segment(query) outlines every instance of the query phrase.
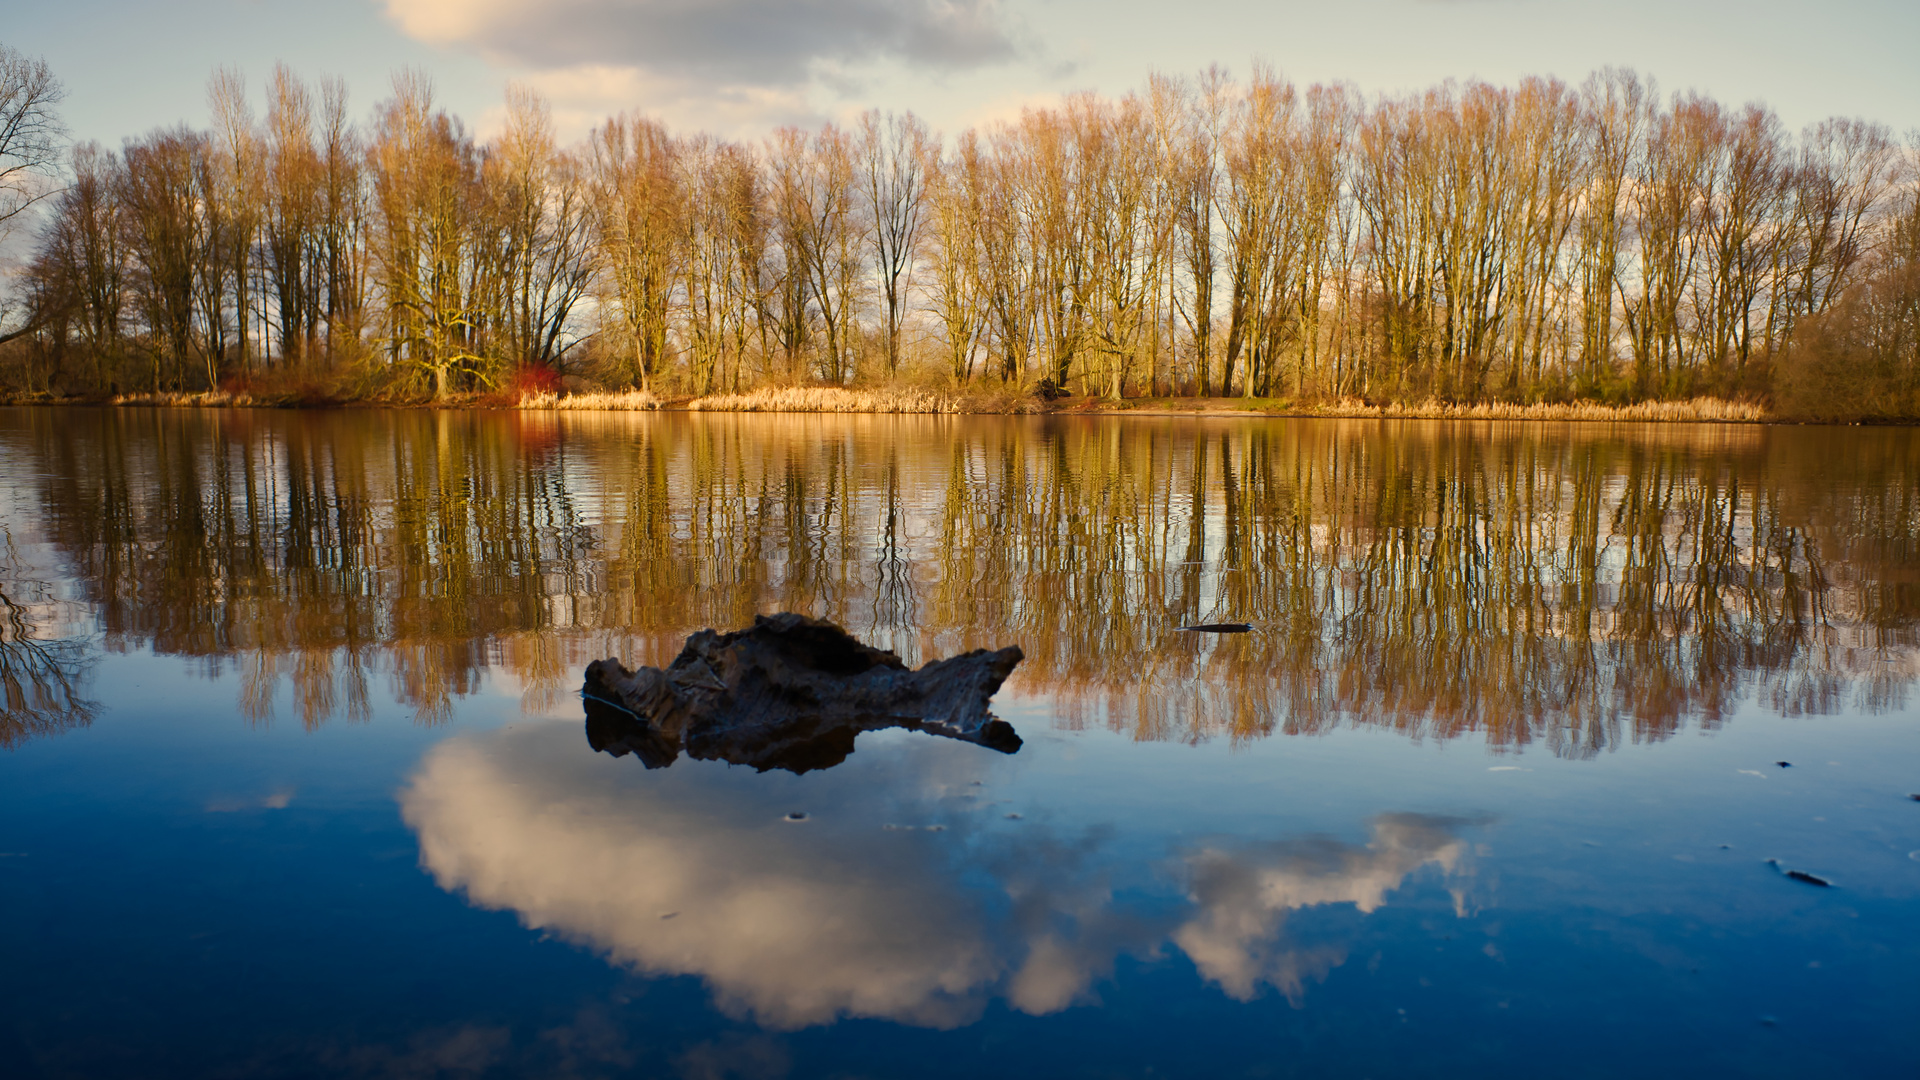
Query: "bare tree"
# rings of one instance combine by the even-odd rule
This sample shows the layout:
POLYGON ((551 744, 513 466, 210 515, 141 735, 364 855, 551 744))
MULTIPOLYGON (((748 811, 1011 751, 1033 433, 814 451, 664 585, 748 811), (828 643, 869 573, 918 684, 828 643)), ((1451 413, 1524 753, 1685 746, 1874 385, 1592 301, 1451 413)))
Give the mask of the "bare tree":
POLYGON ((149 388, 185 387, 188 368, 201 342, 196 323, 198 277, 207 260, 208 242, 199 160, 205 156, 205 138, 183 127, 161 130, 127 144, 116 198, 122 210, 123 245, 130 258, 133 288, 146 329, 145 350, 150 357, 149 388))
POLYGON ((832 384, 842 384, 853 374, 856 346, 854 316, 859 294, 854 286, 860 275, 859 238, 866 232, 856 186, 855 145, 851 136, 829 123, 813 138, 808 159, 807 195, 811 219, 804 254, 812 275, 812 289, 826 334, 825 353, 819 375, 832 384))
POLYGON ((671 297, 684 255, 685 215, 677 159, 681 149, 660 124, 637 116, 610 119, 594 134, 591 146, 591 172, 603 273, 603 310, 630 360, 632 381, 645 389, 667 363, 671 297))
POLYGON ((307 86, 286 65, 276 65, 268 84, 268 106, 263 159, 265 187, 263 234, 266 273, 271 286, 278 325, 279 351, 283 363, 301 363, 318 343, 320 315, 319 231, 324 207, 324 169, 315 142, 313 95, 307 86))
POLYGON ((209 195, 224 225, 217 256, 231 279, 234 298, 237 359, 241 371, 251 370, 251 348, 253 256, 263 194, 262 150, 251 110, 247 103, 244 79, 236 69, 217 69, 209 84, 208 95, 214 122, 209 195))
POLYGON ((1756 307, 1765 290, 1768 270, 1775 262, 1784 231, 1775 227, 1787 177, 1783 135, 1777 118, 1766 108, 1750 104, 1717 141, 1711 176, 1715 195, 1705 208, 1709 245, 1709 275, 1695 305, 1695 322, 1705 362, 1713 366, 1721 390, 1742 388, 1753 353, 1753 321, 1756 307))
POLYGON ((925 214, 926 182, 925 165, 930 137, 925 124, 911 113, 883 115, 876 109, 862 115, 859 142, 870 245, 884 313, 886 363, 889 376, 898 373, 901 331, 925 214))
POLYGON ((764 371, 770 352, 768 334, 774 323, 769 314, 769 218, 766 205, 766 179, 751 147, 731 143, 720 147, 715 163, 717 196, 724 204, 725 221, 732 249, 730 261, 738 282, 733 297, 733 361, 728 373, 728 389, 739 391, 751 344, 757 343, 764 371))
POLYGON ((1275 297, 1285 296, 1299 247, 1288 200, 1293 178, 1297 94, 1293 86, 1264 68, 1256 68, 1251 82, 1232 114, 1223 149, 1226 182, 1221 217, 1228 250, 1229 323, 1220 384, 1223 393, 1230 393, 1243 350, 1251 354, 1241 389, 1248 397, 1264 390, 1272 357, 1269 319, 1275 297))
POLYGON ((434 108, 430 83, 417 73, 403 72, 395 78, 393 97, 382 106, 370 153, 379 229, 375 249, 385 307, 389 363, 425 376, 436 399, 448 396, 462 372, 483 375, 489 361, 480 352, 473 300, 476 269, 474 223, 479 187, 477 152, 457 120, 434 108))
POLYGON ((738 260, 739 249, 731 216, 737 207, 729 192, 732 179, 726 167, 727 147, 708 137, 697 137, 687 142, 680 159, 682 188, 688 193, 687 258, 682 262, 684 323, 689 349, 688 373, 698 391, 709 394, 724 376, 727 350, 738 338, 731 323, 744 312, 737 296, 743 287, 738 260))
POLYGON ((986 330, 985 263, 979 190, 980 146, 976 133, 966 132, 951 159, 943 160, 936 146, 923 147, 929 213, 931 273, 927 293, 946 343, 949 375, 957 385, 972 379, 976 354, 986 330))
POLYGON ((349 118, 347 87, 338 78, 321 80, 321 150, 324 173, 324 201, 319 240, 325 291, 328 355, 333 360, 349 349, 359 350, 365 319, 368 208, 367 204, 365 156, 360 139, 349 118))
POLYGON ((64 153, 66 130, 55 111, 66 91, 42 59, 31 57, 0 43, 0 236, 15 218, 56 189, 48 182, 64 153))
POLYGON ((1037 217, 1019 181, 1023 178, 1014 131, 1002 128, 986 147, 965 136, 960 142, 959 164, 965 171, 971 211, 977 222, 983 260, 982 294, 989 320, 988 335, 998 356, 998 377, 1011 384, 1024 380, 1035 361, 1042 253, 1037 217))
POLYGON ((485 175, 493 227, 499 231, 499 310, 491 314, 502 353, 521 365, 557 368, 560 357, 578 338, 570 339, 573 315, 592 285, 595 268, 591 250, 590 198, 582 164, 556 148, 549 106, 537 94, 520 85, 509 86, 507 126, 487 156, 485 175))
POLYGON ((1158 320, 1149 309, 1167 249, 1169 215, 1158 212, 1160 187, 1154 177, 1158 161, 1147 107, 1131 94, 1114 105, 1087 97, 1069 103, 1081 191, 1080 216, 1084 224, 1084 300, 1080 301, 1086 326, 1084 370, 1108 397, 1119 398, 1144 369, 1141 352, 1158 320))
POLYGON ((85 376, 96 384, 109 383, 123 343, 124 265, 118 192, 118 158, 91 142, 75 147, 71 160, 72 182, 54 199, 52 219, 42 238, 41 248, 29 273, 36 312, 31 324, 55 335, 54 352, 64 353, 68 333, 77 330, 78 344, 88 367, 85 376))
POLYGON ((805 353, 812 349, 815 319, 824 337, 817 367, 818 377, 835 384, 844 383, 853 370, 855 283, 860 275, 859 245, 863 230, 853 139, 830 123, 809 139, 804 132, 789 128, 776 132, 771 142, 772 198, 779 226, 782 261, 780 296, 782 342, 790 372, 797 374, 805 353))
MULTIPOLYGON (((58 189, 54 174, 65 151, 66 131, 55 110, 66 92, 42 59, 27 56, 10 46, 0 44, 0 240, 7 238, 17 217, 58 189)), ((40 326, 38 318, 30 317, 25 325, 10 331, 0 330, 0 344, 32 332, 40 326)), ((0 318, 5 318, 5 309, 0 307, 0 318)))
POLYGON ((1629 69, 1607 68, 1590 77, 1581 89, 1582 132, 1589 154, 1589 168, 1579 198, 1574 257, 1581 315, 1577 385, 1588 394, 1596 391, 1607 376, 1614 356, 1615 294, 1619 281, 1627 221, 1624 198, 1642 148, 1655 94, 1654 87, 1629 69))
POLYGON ((1784 274, 1789 296, 1787 329, 1795 317, 1825 312, 1852 281, 1856 271, 1871 254, 1877 235, 1877 214, 1883 207, 1899 164, 1898 147, 1885 126, 1844 118, 1833 118, 1809 128, 1802 137, 1792 192, 1792 228, 1796 231, 1794 255, 1784 274))

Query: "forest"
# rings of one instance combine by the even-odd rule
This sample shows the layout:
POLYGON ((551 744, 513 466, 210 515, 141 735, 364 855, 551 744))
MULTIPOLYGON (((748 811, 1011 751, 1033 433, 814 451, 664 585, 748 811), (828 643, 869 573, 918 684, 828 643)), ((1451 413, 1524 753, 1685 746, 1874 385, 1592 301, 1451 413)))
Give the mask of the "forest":
POLYGON ((1267 67, 1162 77, 1118 98, 1085 93, 945 137, 909 113, 868 111, 849 123, 777 130, 756 143, 672 130, 640 111, 607 118, 576 146, 560 143, 548 105, 526 87, 509 87, 500 131, 484 141, 436 102, 429 77, 402 71, 368 115, 357 115, 344 83, 274 68, 257 105, 238 70, 215 71, 208 85, 209 125, 164 127, 110 147, 59 142, 59 82, 40 62, 9 49, 0 58, 0 223, 30 231, 31 258, 10 284, 0 336, 0 379, 19 401, 214 390, 309 401, 494 401, 540 391, 633 389, 664 398, 791 386, 925 386, 1094 397, 1201 396, 1394 402, 1652 402, 1716 396, 1811 420, 1920 417, 1920 139, 1862 119, 1831 118, 1792 134, 1765 104, 1730 105, 1611 67, 1574 84, 1542 76, 1511 86, 1448 82, 1414 94, 1369 96, 1349 84, 1297 86, 1267 67))

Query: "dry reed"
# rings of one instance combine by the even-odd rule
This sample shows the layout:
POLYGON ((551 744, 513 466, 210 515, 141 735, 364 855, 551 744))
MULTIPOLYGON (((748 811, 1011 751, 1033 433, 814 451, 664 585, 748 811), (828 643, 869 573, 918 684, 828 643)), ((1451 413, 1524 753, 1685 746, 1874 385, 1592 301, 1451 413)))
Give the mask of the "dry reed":
POLYGON ((1703 397, 1682 401, 1654 401, 1618 406, 1590 402, 1517 404, 1511 403, 1454 404, 1435 401, 1377 406, 1353 399, 1339 400, 1314 410, 1323 415, 1350 417, 1566 421, 1763 422, 1773 419, 1766 408, 1750 403, 1703 397))
POLYGON ((853 389, 839 387, 791 386, 759 388, 739 394, 714 394, 671 403, 644 391, 557 395, 546 393, 523 395, 517 408, 529 410, 611 411, 655 410, 669 407, 698 412, 773 413, 955 414, 972 413, 1015 413, 1036 411, 1030 396, 1014 392, 997 394, 989 392, 955 393, 942 390, 911 387, 885 387, 853 389))
POLYGON ((651 411, 660 409, 665 402, 644 389, 615 392, 595 392, 558 395, 551 393, 535 393, 524 395, 516 407, 524 410, 553 411, 651 411))
MULTIPOLYGON (((1039 403, 1023 393, 961 392, 911 387, 844 388, 812 386, 761 387, 744 393, 710 395, 672 403, 645 390, 561 394, 537 393, 522 395, 515 408, 532 411, 655 411, 673 406, 695 412, 927 414, 1023 413, 1041 411, 1039 403)), ((1700 396, 1686 401, 1656 401, 1617 406, 1589 402, 1520 404, 1508 403, 1454 404, 1431 400, 1417 403, 1374 405, 1352 398, 1293 408, 1269 415, 1300 414, 1351 418, 1564 421, 1624 421, 1765 423, 1775 419, 1765 406, 1700 396)), ((197 392, 140 392, 113 397, 113 405, 173 407, 246 407, 270 403, 249 393, 217 390, 197 392)), ((1211 399, 1232 413, 1232 399, 1211 399)))
POLYGON ((869 413, 955 413, 979 411, 965 398, 939 391, 910 388, 850 389, 838 387, 763 387, 745 393, 712 395, 691 400, 686 407, 691 411, 716 412, 869 413))
POLYGON ((126 394, 112 397, 111 404, 118 406, 200 407, 244 407, 254 405, 254 399, 244 392, 236 394, 221 390, 195 392, 160 391, 126 394))

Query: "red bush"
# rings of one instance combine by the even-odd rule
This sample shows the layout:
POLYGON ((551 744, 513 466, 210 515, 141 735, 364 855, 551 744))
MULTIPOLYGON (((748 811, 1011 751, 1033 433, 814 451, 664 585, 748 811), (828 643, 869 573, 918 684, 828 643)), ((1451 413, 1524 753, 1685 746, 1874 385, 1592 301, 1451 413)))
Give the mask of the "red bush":
POLYGON ((507 392, 516 399, 529 395, 545 393, 558 394, 562 388, 561 374, 553 368, 541 365, 525 365, 514 369, 506 385, 507 392))

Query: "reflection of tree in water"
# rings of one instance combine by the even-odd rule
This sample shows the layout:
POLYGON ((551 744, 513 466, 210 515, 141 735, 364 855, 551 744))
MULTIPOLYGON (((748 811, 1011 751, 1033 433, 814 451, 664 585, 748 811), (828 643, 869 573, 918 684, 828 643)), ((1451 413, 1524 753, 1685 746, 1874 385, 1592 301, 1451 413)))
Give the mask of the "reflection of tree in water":
POLYGON ((976 530, 951 535, 948 551, 968 570, 941 622, 958 622, 976 584, 1028 575, 1047 583, 1018 599, 1012 618, 1035 671, 1113 723, 1153 739, 1314 729, 1348 719, 1444 737, 1478 729, 1502 746, 1544 738, 1560 753, 1587 753, 1625 737, 1662 737, 1691 715, 1710 725, 1753 691, 1807 708, 1882 707, 1911 679, 1917 598, 1894 595, 1918 524, 1911 505, 1888 506, 1883 492, 1912 489, 1912 462, 1868 445, 1843 483, 1809 483, 1797 463, 1835 433, 1673 428, 1622 435, 1585 429, 1316 424, 1248 428, 1056 428, 1058 468, 1034 484, 1008 470, 1004 483, 980 485, 976 530), (1175 625, 1224 619, 1254 622, 1256 634, 1216 640, 1170 634, 1175 625), (1841 573, 1827 554, 1839 547, 1853 556, 1841 573), (992 542, 991 534, 1011 531, 1021 543, 992 542))
POLYGON ((1907 431, 1489 424, 433 414, 67 413, 24 418, 46 482, 47 527, 76 563, 112 639, 242 667, 246 711, 263 719, 286 684, 304 721, 367 713, 370 682, 381 677, 426 720, 442 716, 489 671, 511 674, 538 700, 571 691, 587 658, 611 654, 658 666, 693 628, 744 626, 755 612, 789 608, 830 618, 911 660, 1018 641, 1030 656, 1011 688, 1052 694, 1069 723, 1107 723, 1145 738, 1245 737, 1362 722, 1440 738, 1481 731, 1497 746, 1537 742, 1580 755, 1629 739, 1663 738, 1692 717, 1710 727, 1748 699, 1791 713, 1895 706, 1913 680, 1920 548, 1916 439, 1907 431), (1253 622, 1256 633, 1222 640, 1174 633, 1181 624, 1223 620, 1253 622))
POLYGON ((10 534, 0 527, 0 626, 0 748, 11 748, 32 738, 90 724, 98 705, 84 695, 83 686, 93 658, 88 642, 78 637, 49 637, 52 604, 43 596, 30 596, 46 588, 23 572, 10 534))

